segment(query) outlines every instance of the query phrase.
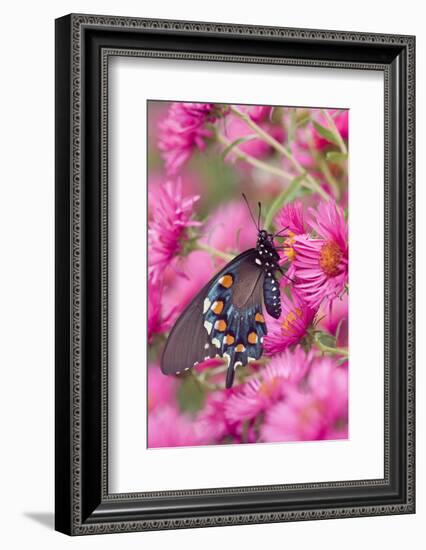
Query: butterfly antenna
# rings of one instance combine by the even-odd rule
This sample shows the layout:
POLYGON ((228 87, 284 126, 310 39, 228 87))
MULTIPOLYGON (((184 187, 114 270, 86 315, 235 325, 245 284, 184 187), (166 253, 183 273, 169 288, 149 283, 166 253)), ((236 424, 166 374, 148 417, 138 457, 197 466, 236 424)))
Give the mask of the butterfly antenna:
POLYGON ((258 221, 257 226, 259 232, 260 229, 261 212, 261 202, 258 202, 258 221))
POLYGON ((242 195, 247 205, 249 212, 254 224, 259 232, 259 226, 260 225, 256 224, 256 221, 250 207, 249 203, 245 194, 243 192, 242 195))
POLYGON ((278 236, 282 233, 286 231, 288 228, 289 230, 289 226, 285 226, 287 227, 281 229, 281 230, 274 234, 274 238, 278 236))

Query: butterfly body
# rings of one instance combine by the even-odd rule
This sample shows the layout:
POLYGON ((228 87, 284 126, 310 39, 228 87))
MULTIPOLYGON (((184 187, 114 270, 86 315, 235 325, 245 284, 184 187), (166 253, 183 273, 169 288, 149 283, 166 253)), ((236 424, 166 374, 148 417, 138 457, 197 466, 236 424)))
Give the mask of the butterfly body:
POLYGON ((177 320, 168 338, 161 361, 161 369, 164 374, 178 374, 209 358, 216 357, 224 358, 228 366, 226 381, 226 388, 232 387, 236 368, 261 358, 263 351, 263 340, 268 331, 262 311, 262 301, 268 313, 275 318, 280 318, 281 306, 279 284, 275 276, 276 271, 281 271, 279 264, 279 256, 273 241, 273 235, 264 230, 258 230, 258 236, 256 247, 243 252, 226 265, 197 295, 177 320))

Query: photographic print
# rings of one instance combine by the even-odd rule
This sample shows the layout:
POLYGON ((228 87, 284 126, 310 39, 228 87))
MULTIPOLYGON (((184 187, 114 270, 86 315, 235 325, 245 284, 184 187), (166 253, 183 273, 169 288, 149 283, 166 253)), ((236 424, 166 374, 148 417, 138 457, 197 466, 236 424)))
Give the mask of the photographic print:
POLYGON ((415 36, 73 14, 55 21, 55 318, 55 529, 63 533, 79 535, 389 515, 415 513, 415 36))
POLYGON ((346 439, 348 435, 348 324, 349 320, 348 171, 348 109, 325 108, 148 101, 148 448, 346 439))

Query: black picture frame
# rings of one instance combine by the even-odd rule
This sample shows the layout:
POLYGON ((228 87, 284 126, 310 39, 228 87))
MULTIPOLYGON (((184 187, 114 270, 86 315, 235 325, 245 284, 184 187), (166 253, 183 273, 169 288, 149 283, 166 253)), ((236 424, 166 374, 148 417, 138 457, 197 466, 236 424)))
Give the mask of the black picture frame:
POLYGON ((415 512, 414 321, 415 81, 415 36, 268 27, 71 14, 56 20, 56 431, 56 529, 66 534, 77 535, 149 530, 411 513, 415 512), (107 202, 108 178, 105 147, 108 107, 106 90, 108 57, 112 55, 134 55, 135 51, 146 57, 293 65, 383 71, 385 86, 384 108, 385 130, 384 150, 385 166, 384 199, 385 219, 385 382, 384 479, 271 486, 123 494, 108 494, 107 449, 107 406, 108 400, 107 357, 107 202))

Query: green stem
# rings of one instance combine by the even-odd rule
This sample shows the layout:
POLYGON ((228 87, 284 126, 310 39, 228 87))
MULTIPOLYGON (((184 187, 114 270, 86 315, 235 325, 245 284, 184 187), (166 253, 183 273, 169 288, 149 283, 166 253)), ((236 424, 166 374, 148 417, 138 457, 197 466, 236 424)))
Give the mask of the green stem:
MULTIPOLYGON (((282 178, 288 180, 292 180, 294 176, 291 174, 275 166, 266 163, 256 158, 251 156, 244 152, 237 146, 233 146, 232 151, 237 158, 237 159, 242 160, 255 167, 259 169, 270 173, 274 175, 282 178)), ((227 148, 231 146, 232 142, 218 132, 216 132, 216 136, 217 140, 227 148)))
POLYGON ((224 389, 223 385, 219 384, 214 384, 210 383, 205 379, 200 378, 196 373, 192 373, 193 378, 198 386, 202 389, 204 388, 205 389, 211 391, 215 391, 224 389))
POLYGON ((304 178, 309 184, 309 188, 321 195, 327 202, 330 198, 317 181, 308 173, 304 169, 288 149, 274 138, 267 132, 253 121, 247 114, 240 111, 235 107, 231 106, 230 111, 242 120, 264 141, 277 151, 288 159, 299 174, 304 176, 304 178))
POLYGON ((348 350, 343 348, 334 348, 326 345, 322 343, 317 339, 314 339, 314 344, 317 348, 320 351, 326 353, 331 353, 331 354, 343 356, 347 358, 349 354, 348 350))
POLYGON ((278 196, 274 201, 269 209, 265 218, 264 226, 266 230, 269 230, 275 215, 282 206, 288 202, 288 198, 296 192, 297 188, 303 184, 303 176, 299 176, 294 179, 278 196))
POLYGON ((343 154, 347 154, 348 152, 346 145, 336 125, 334 120, 330 115, 326 109, 321 110, 327 121, 330 130, 333 134, 339 146, 341 151, 343 154))
POLYGON ((322 156, 318 155, 316 155, 316 159, 324 176, 332 189, 336 197, 339 197, 340 193, 340 189, 337 181, 334 177, 330 171, 328 166, 322 156))
MULTIPOLYGON (((206 369, 199 373, 195 371, 191 370, 191 374, 196 382, 199 386, 211 391, 221 390, 225 389, 224 384, 211 383, 209 380, 216 375, 224 373, 228 370, 228 366, 224 363, 223 365, 216 367, 206 369)), ((249 376, 245 376, 242 380, 241 377, 237 377, 240 383, 245 383, 251 380, 257 379, 263 375, 259 372, 249 376)), ((262 358, 256 361, 256 364, 266 365, 268 361, 262 358)), ((239 372, 244 372, 243 370, 239 372)))
POLYGON ((206 389, 210 391, 223 390, 224 386, 221 384, 210 383, 209 379, 214 376, 227 371, 227 365, 223 365, 218 367, 206 369, 199 373, 192 371, 191 372, 194 379, 199 386, 206 389))
POLYGON ((202 243, 198 242, 196 246, 196 249, 201 250, 207 252, 211 255, 218 257, 227 261, 228 261, 232 260, 235 256, 231 254, 223 252, 209 245, 202 243))
POLYGON ((244 420, 242 424, 242 433, 241 437, 242 443, 248 443, 249 427, 249 420, 244 420))

